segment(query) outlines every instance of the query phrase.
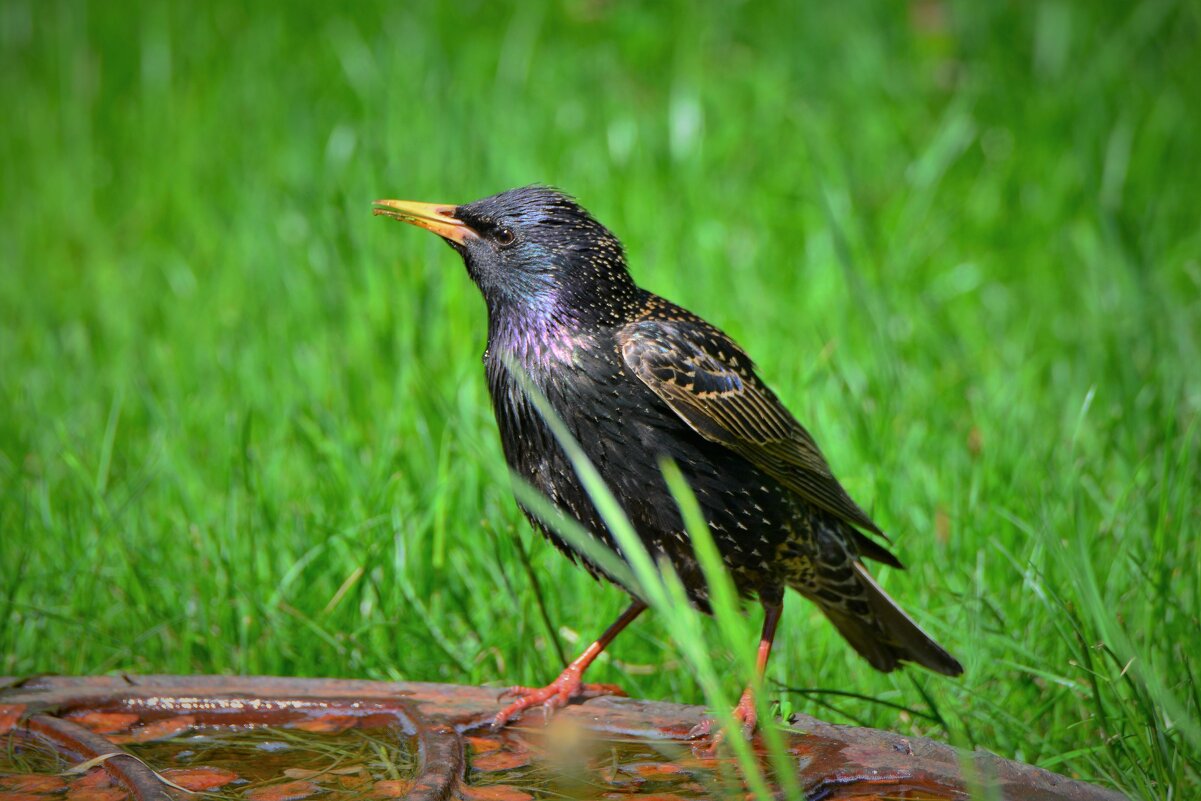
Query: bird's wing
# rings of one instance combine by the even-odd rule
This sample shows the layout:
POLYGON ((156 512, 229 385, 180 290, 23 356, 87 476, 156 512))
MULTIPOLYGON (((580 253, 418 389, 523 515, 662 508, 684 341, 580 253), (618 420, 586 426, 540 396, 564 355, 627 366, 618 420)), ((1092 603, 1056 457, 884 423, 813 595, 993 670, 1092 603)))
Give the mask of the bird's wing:
POLYGON ((617 333, 624 361, 633 373, 699 434, 736 452, 809 502, 822 508, 850 524, 883 536, 882 532, 840 485, 813 438, 755 375, 751 361, 741 349, 722 332, 690 314, 685 319, 644 319, 628 324, 617 333))

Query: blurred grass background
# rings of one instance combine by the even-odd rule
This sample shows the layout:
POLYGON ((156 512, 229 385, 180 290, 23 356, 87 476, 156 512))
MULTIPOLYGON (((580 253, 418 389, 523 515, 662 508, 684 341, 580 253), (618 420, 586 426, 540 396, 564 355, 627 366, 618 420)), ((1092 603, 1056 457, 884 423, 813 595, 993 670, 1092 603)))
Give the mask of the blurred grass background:
MULTIPOLYGON (((179 5, 6 0, 0 7, 0 258, 0 673, 235 672, 510 683, 543 683, 623 608, 622 594, 594 583, 528 530, 510 497, 482 377, 483 306, 455 256, 434 238, 370 216, 377 196, 457 202, 534 181, 570 190, 626 241, 636 279, 727 328, 758 360, 762 373, 818 438, 844 482, 894 538, 908 572, 880 571, 881 582, 967 665, 965 679, 871 672, 811 606, 791 597, 769 673, 785 709, 944 738, 1117 787, 1141 798, 1189 797, 1201 788, 1201 551, 1201 417, 1201 12, 1195 2, 806 4, 397 2, 179 5)), ((590 678, 622 683, 632 695, 695 702, 702 697, 667 628, 650 616, 621 637, 590 678)))

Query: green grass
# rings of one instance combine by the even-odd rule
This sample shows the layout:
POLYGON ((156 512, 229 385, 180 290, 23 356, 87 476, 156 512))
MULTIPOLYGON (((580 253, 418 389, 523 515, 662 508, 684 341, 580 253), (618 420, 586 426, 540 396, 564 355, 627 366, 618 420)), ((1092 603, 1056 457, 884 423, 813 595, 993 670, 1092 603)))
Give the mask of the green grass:
MULTIPOLYGON (((768 679, 786 708, 978 746, 1150 798, 1187 798, 1201 790, 1201 139, 1201 13, 1194 2, 994 4, 808 4, 801 14, 763 4, 471 3, 293 3, 273 13, 229 5, 8 2, 0 8, 0 381, 0 673, 137 671, 274 673, 504 683, 545 681, 625 606, 621 592, 595 584, 526 527, 507 487, 480 366, 485 312, 455 256, 433 237, 369 215, 377 196, 456 202, 536 180, 568 188, 624 239, 638 280, 723 326, 757 358, 762 373, 817 436, 844 482, 894 538, 908 572, 878 571, 883 584, 966 664, 958 682, 914 670, 878 676, 851 652, 812 606, 790 597, 768 679)), ((592 676, 651 698, 703 702, 705 675, 665 615, 647 615, 620 638, 592 676)), ((725 627, 705 621, 715 672, 733 698, 741 678, 725 627)))

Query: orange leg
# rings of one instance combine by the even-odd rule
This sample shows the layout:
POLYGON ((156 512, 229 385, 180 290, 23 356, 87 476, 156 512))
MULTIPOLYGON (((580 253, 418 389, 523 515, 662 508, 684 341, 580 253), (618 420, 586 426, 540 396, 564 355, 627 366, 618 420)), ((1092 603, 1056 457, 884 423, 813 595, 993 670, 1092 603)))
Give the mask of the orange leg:
POLYGON ((641 600, 635 600, 615 622, 550 684, 542 688, 534 688, 519 686, 509 688, 501 697, 516 696, 516 700, 501 710, 493 719, 492 729, 499 729, 514 716, 535 705, 541 704, 547 719, 554 710, 563 707, 573 698, 589 698, 604 695, 625 695, 617 685, 591 684, 581 684, 581 676, 584 671, 620 632, 642 613, 647 607, 641 600))
MULTIPOLYGON (((763 601, 765 614, 761 638, 757 653, 756 668, 758 677, 762 680, 770 654, 776 631, 782 612, 783 605, 782 600, 770 601, 763 601)), ((743 734, 748 738, 753 734, 757 724, 757 714, 752 687, 748 686, 742 694, 738 703, 733 711, 733 716, 741 725, 743 734)), ((711 734, 715 720, 707 717, 690 731, 689 736, 694 739, 702 738, 711 734)), ((720 740, 720 733, 715 739, 713 744, 714 748, 720 740)))

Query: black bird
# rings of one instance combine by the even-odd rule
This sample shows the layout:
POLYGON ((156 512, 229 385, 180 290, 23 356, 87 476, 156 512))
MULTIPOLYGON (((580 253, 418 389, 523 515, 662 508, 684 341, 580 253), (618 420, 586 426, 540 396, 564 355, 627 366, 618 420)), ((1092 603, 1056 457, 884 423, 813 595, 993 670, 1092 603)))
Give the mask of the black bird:
MULTIPOLYGON (((763 671, 781 613, 784 589, 790 586, 818 605, 851 645, 876 669, 887 672, 907 660, 952 677, 963 672, 960 663, 922 631, 882 590, 861 562, 865 558, 900 568, 902 563, 868 534, 883 537, 881 530, 842 488, 814 440, 755 373, 752 361, 732 339, 704 319, 635 285, 620 241, 571 197, 552 188, 531 185, 462 205, 377 200, 374 212, 422 227, 440 235, 459 253, 488 306, 488 340, 483 362, 505 456, 510 468, 611 548, 615 544, 567 457, 525 390, 531 383, 547 399, 613 492, 651 555, 671 562, 697 607, 708 612, 706 583, 660 466, 664 457, 673 460, 691 485, 736 588, 745 598, 757 598, 766 610, 757 666, 763 671)), ((516 699, 493 719, 497 727, 528 707, 543 703, 548 712, 575 698, 610 692, 615 688, 581 684, 581 674, 616 635, 646 608, 637 597, 619 619, 547 688, 511 688, 516 699)), ((533 526, 595 575, 613 579, 525 510, 533 526)), ((734 712, 748 731, 755 726, 755 708, 748 688, 734 712)))

